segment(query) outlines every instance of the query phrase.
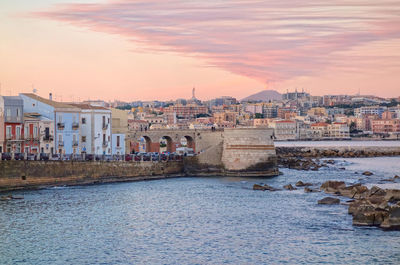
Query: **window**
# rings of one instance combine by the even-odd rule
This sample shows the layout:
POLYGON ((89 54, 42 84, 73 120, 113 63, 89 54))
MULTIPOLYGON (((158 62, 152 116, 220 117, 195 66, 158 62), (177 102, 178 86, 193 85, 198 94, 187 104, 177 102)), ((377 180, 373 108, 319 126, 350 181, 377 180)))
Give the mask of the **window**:
POLYGON ((16 139, 20 139, 21 137, 21 126, 16 126, 16 139))
POLYGON ((36 138, 38 137, 38 130, 37 126, 34 126, 33 129, 33 137, 36 138))
POLYGON ((6 110, 6 115, 7 117, 11 117, 11 110, 12 109, 8 108, 6 110))
POLYGON ((59 142, 62 142, 62 134, 59 134, 58 137, 59 142))
POLYGON ((12 133, 11 126, 7 126, 6 129, 6 136, 7 138, 11 138, 12 133))
POLYGON ((82 142, 86 142, 86 136, 82 136, 82 142))
POLYGON ((117 147, 120 147, 120 136, 117 136, 117 147))
POLYGON ((73 142, 76 142, 77 136, 76 138, 76 134, 73 134, 73 142))
POLYGON ((25 139, 28 139, 29 135, 29 123, 26 127, 25 125, 24 134, 25 139))
POLYGON ((82 124, 86 124, 86 118, 82 118, 82 124))
POLYGON ((103 134, 103 143, 107 142, 106 141, 106 136, 107 135, 103 134))
POLYGON ((62 115, 59 115, 58 118, 58 122, 61 123, 62 123, 62 115))

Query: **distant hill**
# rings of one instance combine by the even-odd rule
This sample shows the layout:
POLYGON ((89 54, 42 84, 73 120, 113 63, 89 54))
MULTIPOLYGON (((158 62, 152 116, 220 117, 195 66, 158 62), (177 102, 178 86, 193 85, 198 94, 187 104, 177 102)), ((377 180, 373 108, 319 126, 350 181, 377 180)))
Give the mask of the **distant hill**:
POLYGON ((242 99, 241 102, 248 101, 258 101, 267 102, 270 100, 281 100, 282 98, 282 94, 274 90, 264 90, 255 94, 254 94, 242 99))

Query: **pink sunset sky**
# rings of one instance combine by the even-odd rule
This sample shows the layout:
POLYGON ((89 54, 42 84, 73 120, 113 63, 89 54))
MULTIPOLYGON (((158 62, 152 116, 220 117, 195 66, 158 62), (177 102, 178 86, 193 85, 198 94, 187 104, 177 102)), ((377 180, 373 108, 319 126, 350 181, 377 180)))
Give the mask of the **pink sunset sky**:
POLYGON ((0 72, 1 94, 6 95, 32 91, 32 84, 38 90, 38 94, 44 96, 52 92, 58 100, 98 99, 131 101, 138 100, 190 98, 192 86, 196 87, 197 97, 203 100, 225 95, 235 96, 239 99, 264 89, 272 89, 282 92, 303 88, 314 95, 337 94, 372 94, 384 97, 400 97, 400 0, 330 0, 281 0, 277 1, 237 0, 101 0, 13 0, 0 2, 0 72))

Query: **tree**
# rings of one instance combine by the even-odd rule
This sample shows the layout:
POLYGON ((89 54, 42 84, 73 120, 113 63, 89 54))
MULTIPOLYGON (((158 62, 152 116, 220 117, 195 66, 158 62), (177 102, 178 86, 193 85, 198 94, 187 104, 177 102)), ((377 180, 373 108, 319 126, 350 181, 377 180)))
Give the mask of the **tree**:
POLYGON ((263 118, 263 114, 261 113, 255 113, 255 119, 262 119, 263 118))
POLYGON ((356 123, 355 122, 351 122, 350 127, 350 133, 357 133, 358 131, 356 127, 356 123))

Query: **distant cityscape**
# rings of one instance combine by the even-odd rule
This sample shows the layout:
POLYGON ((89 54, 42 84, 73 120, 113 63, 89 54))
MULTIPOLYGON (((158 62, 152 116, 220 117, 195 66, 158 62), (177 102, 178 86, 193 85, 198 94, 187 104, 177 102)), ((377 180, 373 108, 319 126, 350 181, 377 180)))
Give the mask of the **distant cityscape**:
MULTIPOLYGON (((141 151, 146 153, 146 145, 141 144, 144 139, 132 139, 129 134, 134 131, 177 130, 221 130, 225 128, 250 127, 259 127, 274 128, 274 140, 324 140, 357 138, 368 139, 398 139, 400 132, 400 97, 387 99, 374 96, 350 95, 336 95, 314 96, 306 92, 296 90, 281 94, 272 90, 266 90, 241 100, 229 96, 221 97, 206 101, 197 100, 194 87, 191 98, 172 101, 160 101, 108 102, 101 100, 92 100, 80 102, 55 102, 50 93, 47 99, 32 93, 22 93, 17 96, 0 96, 0 153, 23 153, 74 154, 119 155, 141 151)), ((166 139, 160 139, 159 144, 160 151, 172 151, 166 149, 166 139)), ((174 149, 187 146, 187 140, 183 139, 174 149)))

